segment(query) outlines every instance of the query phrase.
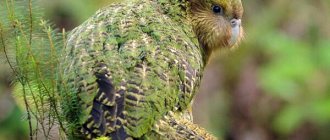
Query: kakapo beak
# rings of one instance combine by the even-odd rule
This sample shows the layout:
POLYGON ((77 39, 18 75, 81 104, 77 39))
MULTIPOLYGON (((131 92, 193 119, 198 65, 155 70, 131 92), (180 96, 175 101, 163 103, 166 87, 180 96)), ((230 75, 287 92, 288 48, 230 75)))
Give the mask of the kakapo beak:
POLYGON ((232 29, 231 33, 231 37, 229 41, 229 45, 232 46, 234 46, 236 44, 239 39, 241 32, 241 19, 232 19, 230 22, 232 29))

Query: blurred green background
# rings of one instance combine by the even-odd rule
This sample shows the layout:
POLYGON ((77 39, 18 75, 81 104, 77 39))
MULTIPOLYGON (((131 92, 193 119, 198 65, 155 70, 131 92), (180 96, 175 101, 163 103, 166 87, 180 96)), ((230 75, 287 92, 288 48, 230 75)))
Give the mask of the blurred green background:
MULTIPOLYGON (((245 9, 243 24, 245 28, 245 39, 237 50, 219 55, 212 60, 206 70, 201 88, 194 105, 194 118, 195 122, 206 128, 214 134, 227 140, 325 140, 330 139, 330 11, 330 0, 297 0, 293 1, 283 0, 247 0, 243 2, 245 9)), ((46 16, 60 28, 64 28, 68 31, 80 24, 95 12, 99 8, 107 5, 114 0, 41 0, 40 5, 46 12, 46 16)), ((28 139, 28 129, 24 118, 26 115, 17 108, 10 95, 10 75, 0 75, 0 139, 28 139)), ((6 66, 0 66, 2 71, 6 66)))

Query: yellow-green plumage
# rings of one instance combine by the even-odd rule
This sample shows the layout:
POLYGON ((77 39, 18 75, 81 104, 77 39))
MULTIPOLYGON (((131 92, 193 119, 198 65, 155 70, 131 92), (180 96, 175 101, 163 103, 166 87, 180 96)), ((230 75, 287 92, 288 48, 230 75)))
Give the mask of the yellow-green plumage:
MULTIPOLYGON (((62 108, 69 127, 69 138, 78 138, 89 139, 104 136, 114 139, 136 138, 145 139, 213 139, 213 137, 193 124, 190 119, 183 118, 191 118, 190 113, 191 103, 201 80, 203 69, 211 50, 200 38, 199 34, 195 34, 196 30, 205 30, 195 26, 193 18, 195 13, 193 3, 207 4, 211 3, 200 0, 187 1, 183 0, 130 0, 120 4, 114 4, 99 11, 84 23, 72 31, 68 38, 66 49, 60 65, 60 73, 64 76, 60 81, 59 91, 62 98, 62 108), (164 130, 169 129, 168 134, 164 130), (171 135, 170 132, 174 133, 177 135, 171 135)), ((218 44, 220 48, 228 44, 218 44)))

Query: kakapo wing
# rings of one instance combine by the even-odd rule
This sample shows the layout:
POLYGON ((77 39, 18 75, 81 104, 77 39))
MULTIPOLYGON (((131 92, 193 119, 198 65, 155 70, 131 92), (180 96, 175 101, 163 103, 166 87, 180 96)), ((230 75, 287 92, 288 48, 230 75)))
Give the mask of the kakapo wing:
POLYGON ((200 81, 203 65, 201 51, 197 44, 197 41, 193 39, 189 25, 174 22, 159 10, 151 2, 141 1, 135 1, 124 5, 118 4, 112 5, 99 11, 84 23, 72 31, 68 38, 66 52, 61 63, 62 75, 61 87, 62 101, 62 109, 68 121, 69 128, 69 132, 73 138, 78 137, 93 138, 101 136, 108 136, 114 139, 123 139, 129 137, 139 138, 151 130, 156 121, 163 117, 169 111, 181 111, 186 110, 189 106, 200 81))

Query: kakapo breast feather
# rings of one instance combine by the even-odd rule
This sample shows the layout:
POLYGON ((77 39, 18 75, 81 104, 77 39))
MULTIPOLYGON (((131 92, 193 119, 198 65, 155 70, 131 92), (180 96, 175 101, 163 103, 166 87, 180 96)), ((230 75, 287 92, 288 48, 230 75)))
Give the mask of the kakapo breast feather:
POLYGON ((128 137, 138 138, 150 131, 155 123, 170 111, 179 112, 186 110, 190 106, 192 98, 199 85, 204 65, 201 50, 198 46, 198 42, 194 37, 192 30, 188 23, 180 23, 173 20, 156 7, 158 6, 155 2, 143 0, 141 1, 133 1, 122 4, 115 4, 101 10, 80 26, 74 29, 69 36, 66 49, 61 66, 64 77, 61 83, 66 83, 60 88, 63 95, 62 108, 67 119, 72 137, 81 137, 82 133, 84 138, 95 138, 101 136, 108 136, 114 139, 124 139, 128 137))

